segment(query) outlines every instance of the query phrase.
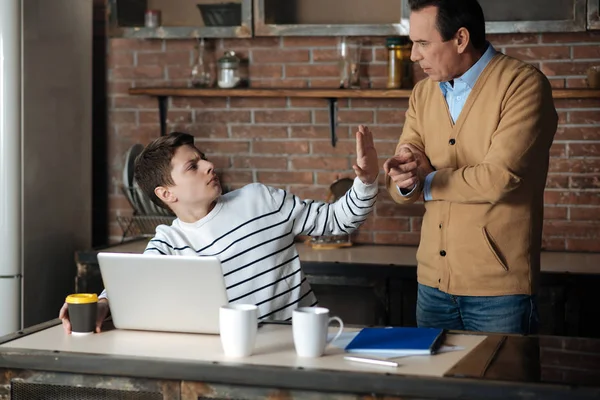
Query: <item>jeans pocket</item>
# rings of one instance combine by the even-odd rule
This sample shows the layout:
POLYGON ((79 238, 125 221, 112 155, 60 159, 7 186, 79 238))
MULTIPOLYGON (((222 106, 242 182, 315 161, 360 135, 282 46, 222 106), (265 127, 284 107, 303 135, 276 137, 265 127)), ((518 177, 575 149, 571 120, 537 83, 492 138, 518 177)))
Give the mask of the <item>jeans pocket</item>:
POLYGON ((486 227, 482 227, 482 232, 485 240, 490 250, 494 257, 500 265, 505 271, 508 271, 508 267, 507 263, 498 248, 498 247, 489 232, 486 227))

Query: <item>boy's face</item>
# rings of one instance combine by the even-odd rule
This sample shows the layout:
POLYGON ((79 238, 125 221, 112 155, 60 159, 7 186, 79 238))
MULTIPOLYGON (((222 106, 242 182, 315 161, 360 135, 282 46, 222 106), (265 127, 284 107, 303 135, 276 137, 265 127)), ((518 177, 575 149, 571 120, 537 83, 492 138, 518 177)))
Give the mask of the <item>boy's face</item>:
POLYGON ((174 184, 168 188, 177 200, 178 207, 191 208, 204 207, 208 207, 219 197, 222 192, 221 186, 218 178, 214 170, 214 165, 205 158, 204 154, 194 147, 189 145, 184 145, 177 149, 171 161, 172 170, 171 174, 174 184))

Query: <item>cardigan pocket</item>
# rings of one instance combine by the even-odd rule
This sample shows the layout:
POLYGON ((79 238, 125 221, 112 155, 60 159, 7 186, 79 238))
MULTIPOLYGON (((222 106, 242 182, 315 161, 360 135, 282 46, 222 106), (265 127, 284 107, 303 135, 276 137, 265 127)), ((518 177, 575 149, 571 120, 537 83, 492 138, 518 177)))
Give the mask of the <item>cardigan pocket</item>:
POLYGON ((494 257, 500 265, 505 271, 508 271, 507 263, 498 248, 498 247, 486 227, 482 227, 482 232, 485 240, 490 250, 494 257))

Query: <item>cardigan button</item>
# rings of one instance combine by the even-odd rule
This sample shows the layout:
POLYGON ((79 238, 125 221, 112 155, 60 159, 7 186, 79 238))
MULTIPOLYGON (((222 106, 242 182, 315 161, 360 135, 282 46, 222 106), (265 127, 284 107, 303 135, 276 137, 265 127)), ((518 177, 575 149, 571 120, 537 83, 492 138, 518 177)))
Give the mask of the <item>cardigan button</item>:
POLYGON ((446 256, 446 252, 445 250, 441 250, 440 253, 441 256, 444 257, 446 256))
POLYGON ((449 144, 451 145, 455 145, 456 141, 453 137, 452 139, 449 140, 449 144))

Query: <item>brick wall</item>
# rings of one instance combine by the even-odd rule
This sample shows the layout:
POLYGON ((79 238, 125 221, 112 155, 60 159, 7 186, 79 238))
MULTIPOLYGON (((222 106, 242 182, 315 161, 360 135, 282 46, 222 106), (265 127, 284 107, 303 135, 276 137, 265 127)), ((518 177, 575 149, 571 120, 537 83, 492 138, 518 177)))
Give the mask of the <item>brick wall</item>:
MULTIPOLYGON (((188 131, 196 136, 198 144, 215 163, 227 188, 235 188, 254 181, 286 188, 300 196, 324 200, 330 183, 339 176, 351 176, 355 150, 354 133, 358 124, 368 124, 374 132, 381 163, 393 153, 402 126, 407 100, 367 99, 340 99, 337 132, 339 140, 335 149, 330 144, 327 101, 319 99, 276 98, 264 99, 238 98, 172 98, 169 103, 168 128, 188 131)), ((122 233, 115 216, 131 214, 131 209, 121 191, 121 174, 126 150, 135 142, 146 143, 159 135, 157 104, 155 98, 127 95, 127 89, 133 86, 187 86, 194 53, 192 40, 142 40, 110 39, 108 48, 109 156, 109 218, 111 241, 120 240, 122 233)), ((551 250, 600 251, 600 99, 588 100, 557 100, 556 106, 560 116, 560 125, 553 148, 546 195, 545 248, 551 250)), ((225 49, 234 49, 250 60, 251 87, 337 87, 334 37, 285 38, 226 39, 214 41, 218 55, 225 49)), ((600 35, 592 33, 572 34, 538 34, 494 35, 489 38, 497 49, 536 65, 549 76, 554 87, 585 87, 585 70, 592 65, 600 65, 600 35)), ((374 213, 356 236, 357 242, 385 244, 418 244, 423 205, 397 207, 383 189, 374 213)), ((375 87, 385 87, 386 57, 383 38, 369 38, 363 52, 365 84, 375 87)))

